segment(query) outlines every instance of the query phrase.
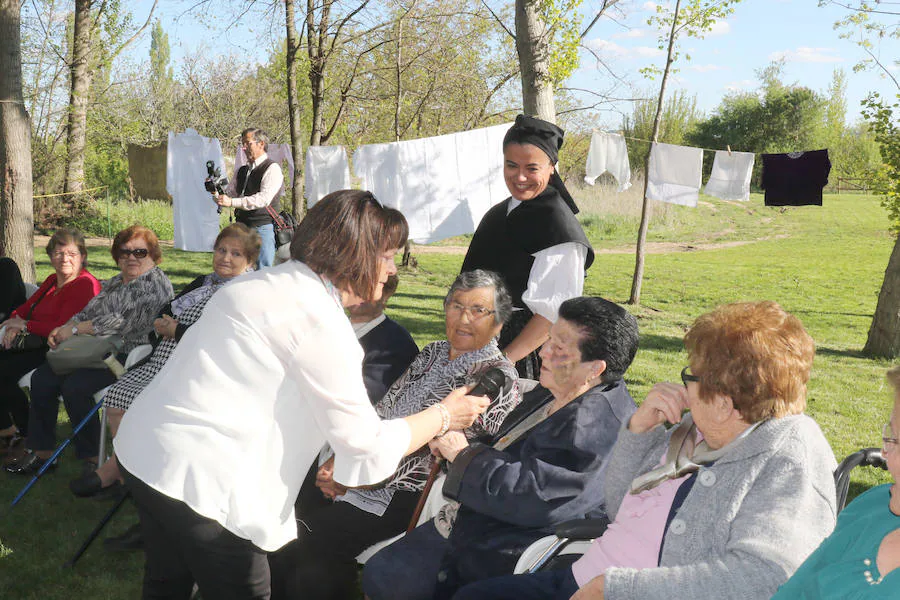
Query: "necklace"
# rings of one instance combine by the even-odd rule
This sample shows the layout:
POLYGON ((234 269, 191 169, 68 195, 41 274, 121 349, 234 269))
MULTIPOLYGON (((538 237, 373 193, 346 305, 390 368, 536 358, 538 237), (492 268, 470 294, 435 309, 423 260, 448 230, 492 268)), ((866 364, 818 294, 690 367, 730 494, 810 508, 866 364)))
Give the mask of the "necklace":
MULTIPOLYGON (((880 575, 878 579, 874 579, 870 570, 866 569, 863 574, 865 579, 869 585, 877 585, 881 583, 884 578, 884 574, 880 575)), ((870 567, 872 562, 869 558, 864 558, 863 563, 866 567, 870 567)))

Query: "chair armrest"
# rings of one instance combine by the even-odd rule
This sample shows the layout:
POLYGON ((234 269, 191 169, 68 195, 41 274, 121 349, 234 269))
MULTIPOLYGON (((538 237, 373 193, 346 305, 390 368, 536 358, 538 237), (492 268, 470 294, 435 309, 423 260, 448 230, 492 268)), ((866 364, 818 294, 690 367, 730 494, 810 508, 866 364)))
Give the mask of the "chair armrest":
POLYGON ((558 525, 555 530, 555 534, 559 537, 571 540, 590 540, 602 536, 609 524, 609 519, 604 517, 602 518, 577 519, 564 522, 558 525))

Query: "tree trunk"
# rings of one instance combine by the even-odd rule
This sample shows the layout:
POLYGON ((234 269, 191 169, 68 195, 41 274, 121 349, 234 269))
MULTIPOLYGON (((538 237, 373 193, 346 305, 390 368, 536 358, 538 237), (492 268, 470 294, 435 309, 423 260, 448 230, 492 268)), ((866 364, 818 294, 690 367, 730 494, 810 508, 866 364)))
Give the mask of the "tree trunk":
POLYGON ((874 316, 863 352, 868 355, 889 358, 897 357, 900 353, 900 236, 898 236, 887 267, 874 316))
MULTIPOLYGON (((630 297, 628 303, 639 306, 645 260, 645 245, 650 216, 650 207, 647 193, 649 177, 649 164, 652 147, 647 156, 644 167, 644 178, 642 212, 637 241, 635 269, 630 297)), ((674 58, 675 33, 681 0, 677 0, 675 6, 672 18, 672 25, 669 38, 667 59, 661 81, 657 107, 652 128, 651 139, 654 143, 658 141, 658 136, 667 80, 674 58)))
POLYGON ((30 119, 24 103, 22 87, 21 52, 21 5, 19 0, 0 0, 0 252, 13 259, 18 265, 25 280, 34 283, 32 179, 30 119))
POLYGON ((88 64, 91 47, 91 0, 75 0, 74 26, 70 70, 70 96, 67 133, 67 156, 64 191, 69 192, 81 191, 84 187, 84 159, 86 143, 86 113, 91 81, 91 72, 88 64))
POLYGON ((295 13, 294 0, 284 0, 286 13, 286 25, 287 47, 286 52, 287 90, 292 157, 295 167, 294 183, 291 191, 292 197, 292 213, 297 220, 301 220, 305 213, 302 191, 302 187, 298 183, 301 178, 304 167, 301 143, 301 132, 300 128, 301 112, 297 92, 296 68, 295 63, 300 47, 295 22, 295 13))
POLYGON ((312 110, 312 122, 309 146, 316 146, 321 145, 325 129, 324 121, 325 71, 326 60, 325 55, 326 38, 329 26, 330 10, 332 2, 327 0, 321 5, 321 15, 318 25, 315 21, 316 2, 312 0, 307 0, 306 26, 307 30, 307 48, 309 59, 309 76, 312 110))
POLYGON ((549 70, 550 64, 550 52, 547 29, 538 11, 539 0, 516 0, 515 7, 516 47, 519 60, 522 85, 523 111, 526 115, 535 116, 549 122, 556 123, 556 114, 552 83, 549 70))

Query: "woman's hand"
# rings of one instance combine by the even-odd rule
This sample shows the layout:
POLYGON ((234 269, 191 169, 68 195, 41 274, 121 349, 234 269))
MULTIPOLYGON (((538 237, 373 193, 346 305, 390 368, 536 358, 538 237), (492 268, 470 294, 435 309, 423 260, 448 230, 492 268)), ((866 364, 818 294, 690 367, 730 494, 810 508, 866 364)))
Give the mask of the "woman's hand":
POLYGON ((473 386, 466 386, 454 390, 440 402, 450 412, 450 430, 460 430, 470 426, 480 414, 484 412, 490 404, 490 400, 482 396, 468 396, 467 394, 473 386))
POLYGON ((599 575, 590 581, 584 586, 580 588, 575 594, 571 596, 570 600, 602 600, 604 597, 605 583, 605 579, 604 575, 599 575))
POLYGON ((158 318, 154 321, 154 330, 162 337, 171 339, 175 338, 178 321, 169 315, 163 315, 162 317, 158 318))
POLYGON ((462 432, 458 431, 449 431, 444 435, 436 438, 429 442, 429 447, 433 455, 444 458, 452 463, 459 452, 468 447, 468 440, 462 432))
POLYGON ((14 316, 1 323, 0 322, 0 327, 6 326, 8 329, 12 327, 19 329, 24 329, 26 326, 26 320, 18 316, 14 316))
POLYGON ((682 385, 671 383, 658 383, 651 390, 644 401, 632 416, 628 426, 629 431, 636 433, 643 433, 665 422, 674 424, 681 421, 682 412, 688 408, 686 388, 682 385))
POLYGON ((10 349, 17 335, 23 328, 12 323, 13 319, 9 319, 3 326, 6 328, 4 332, 3 338, 0 342, 5 349, 10 349))
POLYGON ((345 494, 348 488, 334 481, 333 477, 334 457, 332 457, 321 465, 317 471, 315 484, 320 490, 325 497, 333 500, 338 496, 345 494))
POLYGON ((55 348, 67 339, 72 336, 72 328, 75 324, 70 321, 58 327, 53 329, 48 337, 48 344, 50 348, 55 348))

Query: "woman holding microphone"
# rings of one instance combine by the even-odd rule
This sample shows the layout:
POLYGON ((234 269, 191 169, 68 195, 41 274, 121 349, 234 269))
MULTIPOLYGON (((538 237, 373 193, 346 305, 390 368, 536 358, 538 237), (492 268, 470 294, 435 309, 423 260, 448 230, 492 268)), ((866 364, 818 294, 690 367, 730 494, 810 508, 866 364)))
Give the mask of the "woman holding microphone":
POLYGON ((379 298, 386 277, 395 272, 394 255, 406 242, 408 227, 401 213, 384 207, 368 192, 345 190, 330 194, 312 208, 297 229, 291 247, 292 261, 245 276, 213 296, 201 318, 188 330, 168 362, 125 414, 115 444, 118 459, 139 509, 146 554, 143 598, 188 598, 195 580, 205 598, 269 598, 270 584, 266 552, 276 550, 296 537, 294 502, 309 466, 325 441, 335 450, 334 480, 351 487, 377 483, 393 474, 401 458, 448 430, 465 428, 488 404, 488 399, 465 396, 466 388, 455 389, 443 401, 407 418, 381 421, 370 404, 362 379, 362 352, 343 308, 379 298))

